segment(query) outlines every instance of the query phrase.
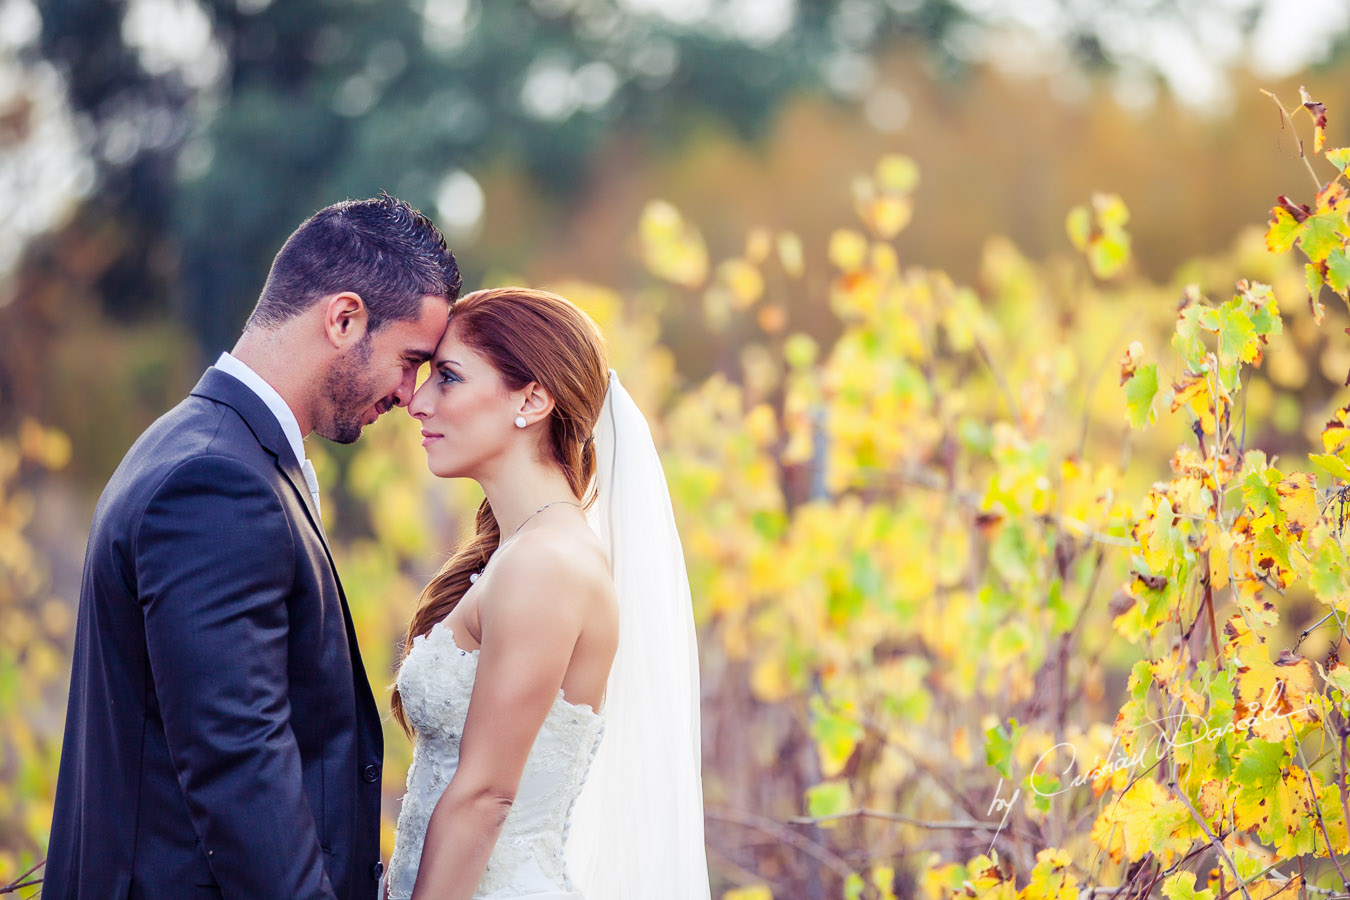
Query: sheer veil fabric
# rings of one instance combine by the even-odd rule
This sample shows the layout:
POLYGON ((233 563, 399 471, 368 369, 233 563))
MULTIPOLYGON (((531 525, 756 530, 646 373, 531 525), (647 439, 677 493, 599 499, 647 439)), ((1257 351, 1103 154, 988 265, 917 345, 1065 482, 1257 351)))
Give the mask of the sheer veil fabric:
POLYGON ((699 671, 689 583, 667 482, 646 420, 612 369, 606 399, 595 431, 597 500, 588 512, 589 521, 609 550, 619 603, 620 637, 604 700, 605 732, 572 813, 566 854, 573 882, 587 900, 626 900, 655 896, 672 900, 708 900, 710 893, 704 841, 701 765, 699 671))

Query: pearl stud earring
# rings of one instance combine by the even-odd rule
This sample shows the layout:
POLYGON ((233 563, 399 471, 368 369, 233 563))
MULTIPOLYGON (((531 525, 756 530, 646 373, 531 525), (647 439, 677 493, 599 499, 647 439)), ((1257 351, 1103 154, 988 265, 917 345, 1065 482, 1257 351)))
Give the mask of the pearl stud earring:
POLYGON ((514 421, 515 426, 522 429, 526 427, 527 423, 526 419, 522 416, 518 415, 514 421))

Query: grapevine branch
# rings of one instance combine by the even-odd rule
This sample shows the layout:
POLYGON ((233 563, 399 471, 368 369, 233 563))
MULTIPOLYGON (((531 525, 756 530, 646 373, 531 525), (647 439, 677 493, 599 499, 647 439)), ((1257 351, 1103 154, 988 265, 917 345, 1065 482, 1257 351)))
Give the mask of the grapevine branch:
POLYGON ((1190 813, 1195 822, 1199 825, 1209 839, 1211 845, 1227 864, 1237 880, 1242 893, 1245 900, 1252 900, 1240 873, 1234 862, 1220 841, 1194 807, 1184 790, 1179 789, 1174 781, 1169 781, 1168 785, 1190 813))
POLYGON ((787 828, 780 823, 762 816, 731 810, 709 810, 705 812, 708 818, 754 830, 783 843, 810 857, 833 872, 845 881, 854 871, 847 861, 820 844, 787 828))
POLYGON ((43 883, 43 878, 31 879, 32 874, 47 863, 45 858, 35 864, 8 884, 0 887, 0 895, 11 893, 27 887, 37 886, 43 883))
POLYGON ((1317 190, 1321 190, 1322 185, 1305 152, 1302 139, 1297 136, 1292 117, 1275 94, 1265 89, 1260 89, 1262 93, 1271 98, 1278 108, 1282 116, 1281 127, 1286 121, 1298 144, 1300 157, 1304 162, 1310 175, 1313 179, 1317 190))

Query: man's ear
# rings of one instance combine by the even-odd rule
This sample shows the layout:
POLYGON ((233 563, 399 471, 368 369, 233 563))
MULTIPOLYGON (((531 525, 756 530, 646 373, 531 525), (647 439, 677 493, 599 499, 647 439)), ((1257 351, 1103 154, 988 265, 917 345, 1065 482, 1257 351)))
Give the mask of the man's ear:
POLYGON ((532 382, 520 391, 521 398, 518 414, 524 417, 529 424, 546 419, 554 409, 555 402, 551 395, 543 386, 536 382, 532 382))
POLYGON ((362 297, 354 292, 344 291, 327 297, 320 301, 323 313, 323 326, 325 335, 330 343, 335 349, 344 350, 354 346, 364 338, 368 328, 368 312, 362 297))

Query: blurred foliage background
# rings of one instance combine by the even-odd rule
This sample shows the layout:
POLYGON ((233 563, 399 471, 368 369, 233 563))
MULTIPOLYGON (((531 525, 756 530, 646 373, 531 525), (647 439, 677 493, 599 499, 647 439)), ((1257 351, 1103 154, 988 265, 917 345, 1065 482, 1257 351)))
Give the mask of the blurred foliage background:
MULTIPOLYGON (((1189 429, 1177 420, 1131 434, 1113 365, 1131 341, 1165 346, 1183 284, 1222 298, 1240 276, 1272 283, 1289 319, 1245 396, 1249 445, 1271 453, 1306 451, 1341 398, 1350 361, 1341 307, 1314 321, 1299 267, 1268 255, 1259 232, 1276 195, 1307 188, 1296 137, 1258 86, 1292 97, 1303 82, 1331 109, 1334 146, 1350 80, 1350 17, 1333 3, 1040 0, 531 0, 0 0, 0 193, 10 214, 0 226, 0 846, 0 885, 42 858, 49 826, 83 543, 98 490, 138 433, 188 391, 204 365, 233 343, 282 240, 322 205, 387 190, 423 208, 442 225, 464 268, 466 289, 515 281, 555 288, 592 311, 608 333, 615 366, 648 412, 665 453, 693 577, 705 672, 705 781, 715 896, 838 897, 852 872, 872 872, 856 893, 919 896, 929 851, 960 861, 998 842, 1026 873, 1038 846, 1066 846, 1105 885, 1122 879, 1091 866, 1087 834, 1097 794, 1076 789, 998 837, 986 828, 1011 757, 985 744, 1022 726, 1105 756, 1140 634, 1121 624, 1131 514, 1189 429), (1124 198, 1130 244, 1119 271, 1094 271, 1066 236, 1065 214, 1101 189, 1124 198), (865 805, 916 821, 796 822, 792 817, 865 805)), ((311 446, 372 683, 385 685, 415 596, 476 508, 475 488, 428 477, 410 421, 381 422, 355 447, 311 446)), ((391 827, 411 749, 388 729, 386 814, 391 827)), ((1287 627, 1293 636, 1312 619, 1312 599, 1290 594, 1287 627)))

